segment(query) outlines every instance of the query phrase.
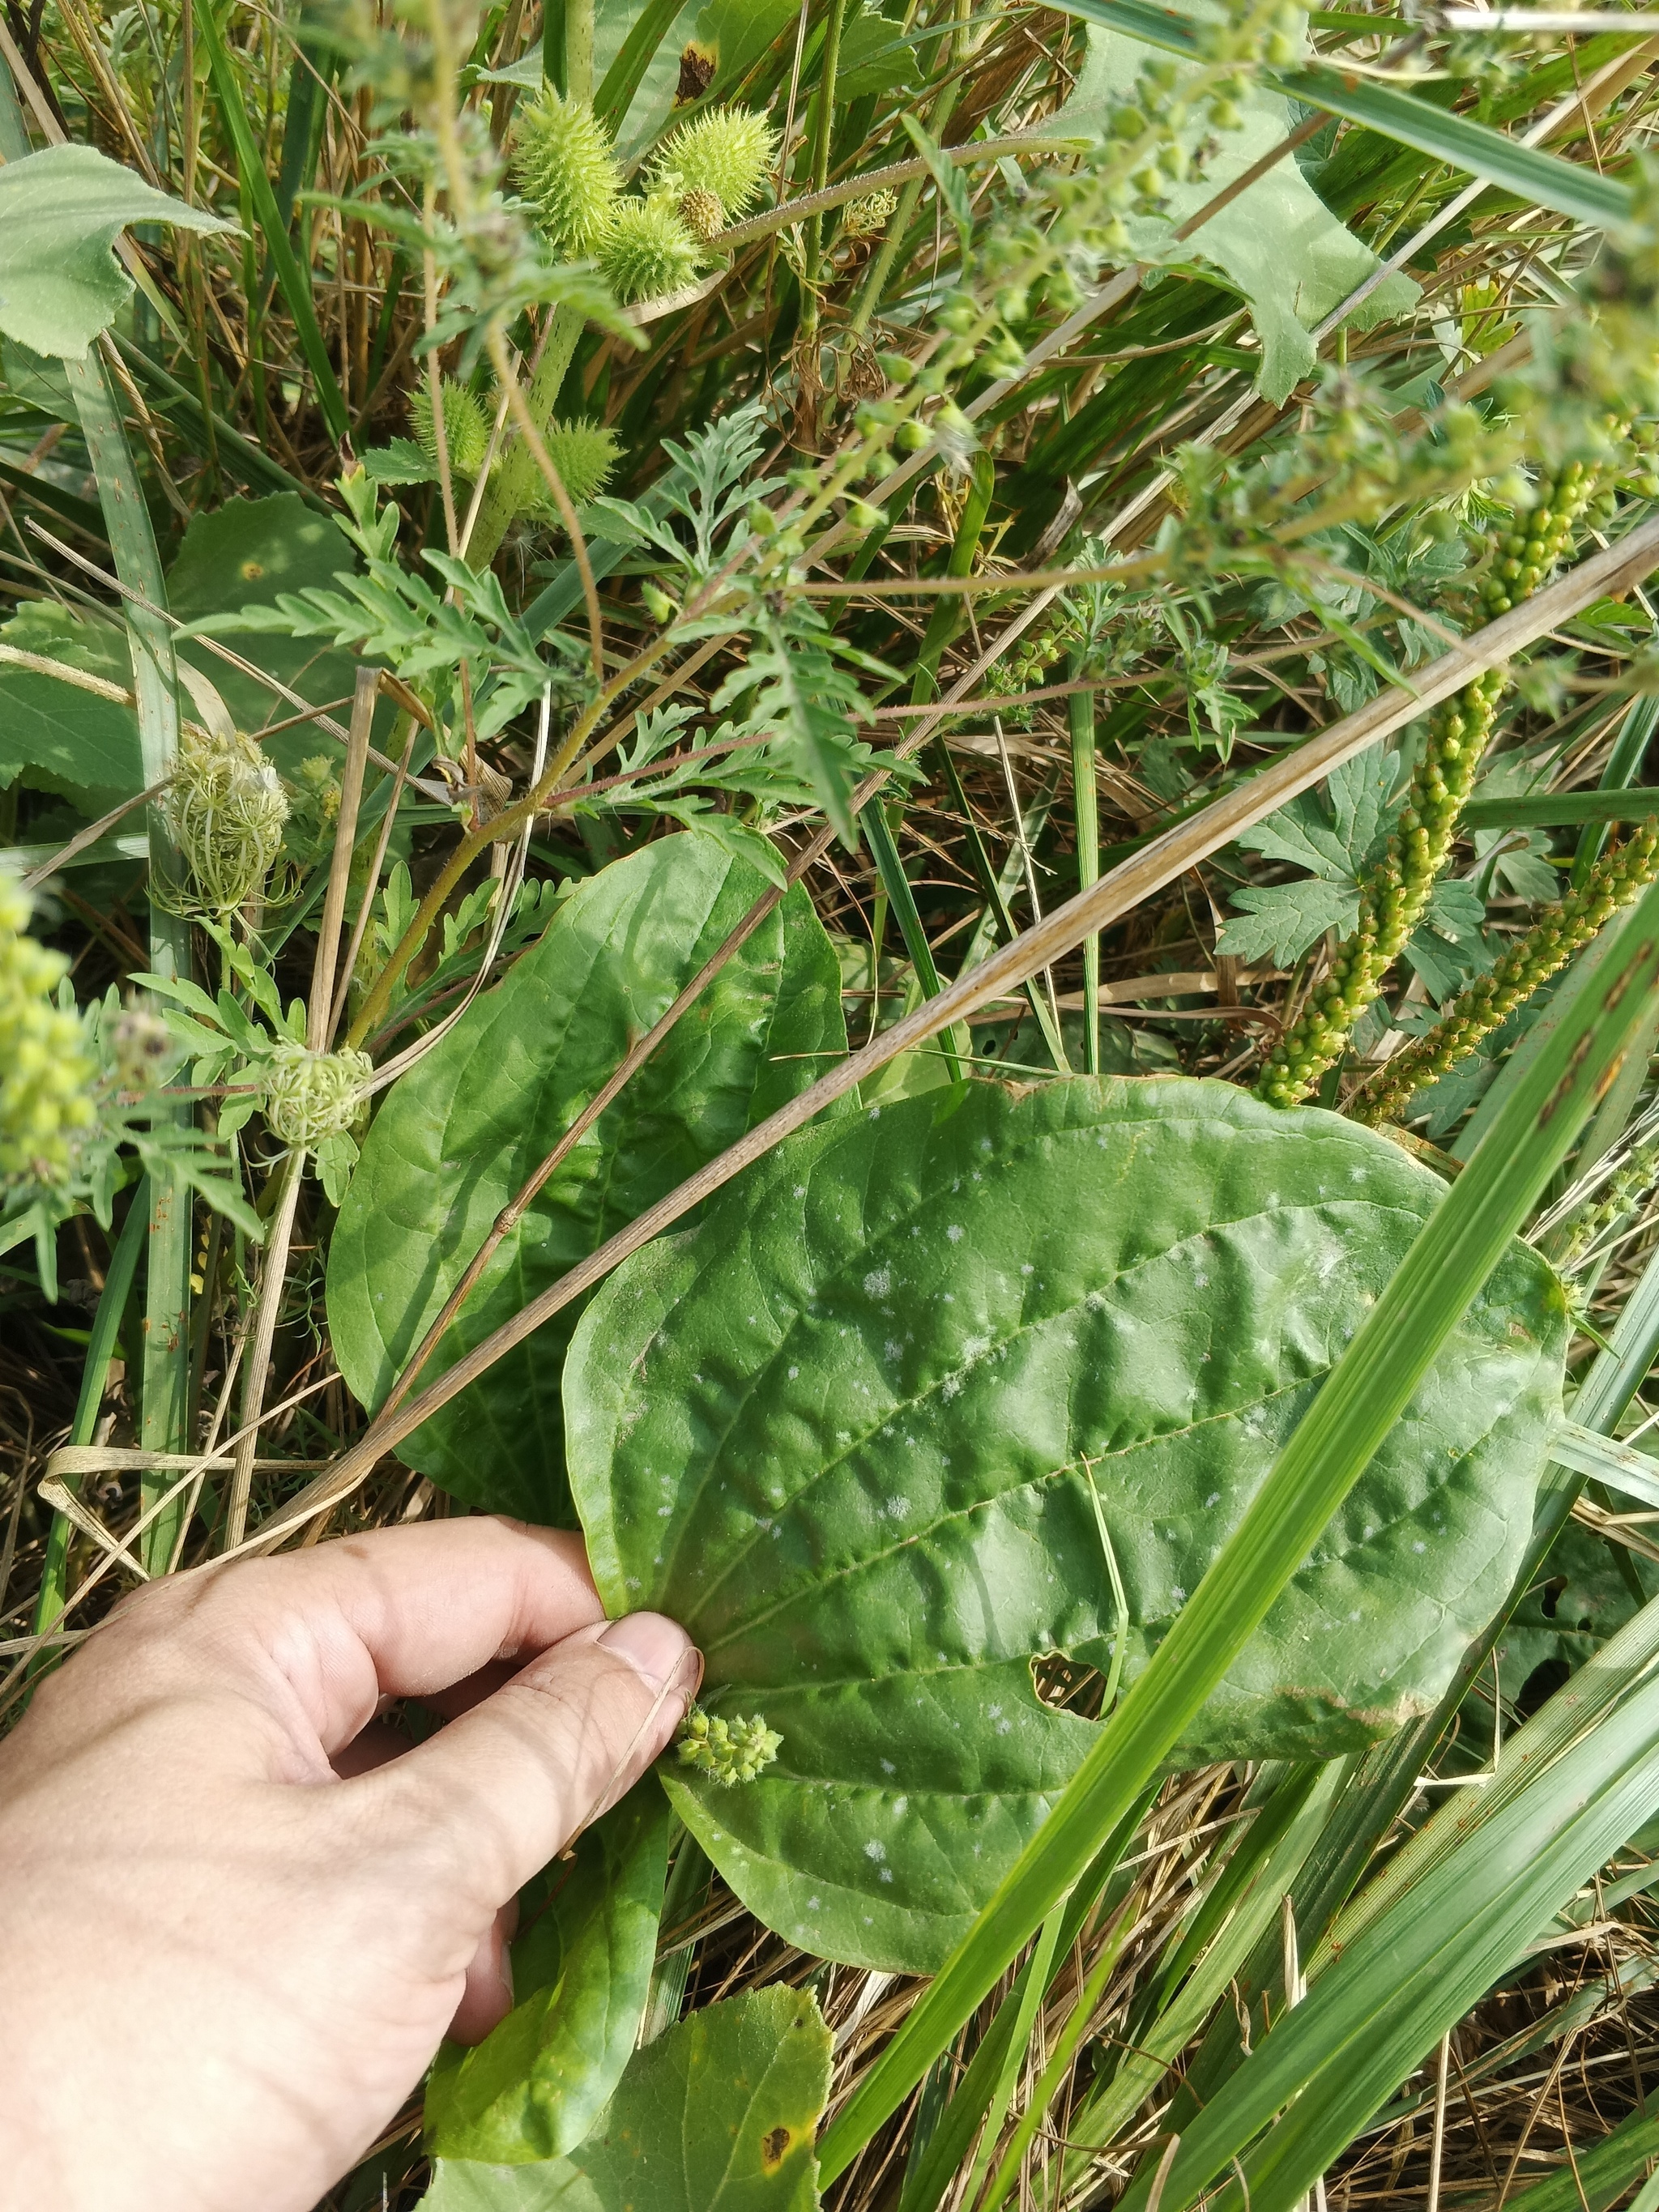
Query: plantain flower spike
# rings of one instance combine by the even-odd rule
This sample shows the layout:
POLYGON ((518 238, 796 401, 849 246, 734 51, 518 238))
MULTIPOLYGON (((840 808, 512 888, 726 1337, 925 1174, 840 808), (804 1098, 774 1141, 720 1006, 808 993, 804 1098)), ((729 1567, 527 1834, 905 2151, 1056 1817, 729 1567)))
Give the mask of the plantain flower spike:
POLYGON ((749 1718, 714 1717, 693 1705, 682 1723, 677 1742, 679 1759, 725 1787, 755 1780, 775 1759, 783 1739, 757 1715, 749 1718))
POLYGON ((86 1048, 82 1024, 76 1013, 55 1003, 57 988, 70 964, 65 957, 25 934, 32 909, 29 896, 15 878, 0 872, 0 1187, 13 1183, 60 1184, 72 1174, 81 1139, 96 1122, 96 1109, 91 1089, 97 1071, 86 1048))
MULTIPOLYGON (((441 413, 449 466, 455 475, 474 480, 483 470, 489 447, 490 422, 482 403, 470 387, 445 375, 440 384, 441 413)), ((436 466, 439 458, 429 384, 423 380, 412 395, 410 408, 415 439, 427 459, 436 466)))
POLYGON ((186 729, 181 733, 176 771, 161 803, 163 815, 189 879, 172 895, 179 911, 222 919, 235 912, 262 888, 281 848, 290 804, 277 772, 248 737, 239 732, 218 734, 186 729))
POLYGON ((555 252, 572 259, 591 257, 611 225, 621 193, 621 179, 608 135, 587 103, 566 98, 545 83, 539 96, 519 114, 511 159, 514 177, 544 239, 555 252))

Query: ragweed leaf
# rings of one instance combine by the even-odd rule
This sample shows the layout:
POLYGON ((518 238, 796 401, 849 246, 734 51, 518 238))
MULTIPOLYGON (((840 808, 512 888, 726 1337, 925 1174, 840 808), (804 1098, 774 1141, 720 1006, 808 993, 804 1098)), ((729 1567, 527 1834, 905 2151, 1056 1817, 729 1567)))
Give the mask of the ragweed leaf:
MULTIPOLYGON (((675 1806, 741 1898, 789 1939, 820 1954, 914 1972, 937 1968, 1033 1832, 1094 1737, 1092 1723, 1038 1699, 1032 1663, 1056 1650, 1105 1673, 1121 1632, 1132 1683, 1240 1519, 1283 1443, 1410 1245, 1443 1187, 1395 1147, 1333 1115, 1265 1109, 1218 1083, 1076 1080, 1020 1096, 975 1083, 957 1105, 923 1097, 795 1136, 717 1200, 700 1229, 637 1254, 600 1292, 576 1331, 564 1378, 572 1486, 608 1608, 659 1607, 684 1622, 705 1655, 708 1711, 762 1716, 782 1747, 759 1780, 730 1790, 665 1768, 675 1806), (1128 1597, 1121 1623, 1103 1559, 1097 1498, 1128 1597)), ((1501 1598, 1526 1535, 1565 1354, 1565 1307, 1546 1266, 1518 1246, 1461 1328, 1320 1546, 1186 1735, 1181 1758, 1328 1757, 1389 1731, 1435 1698, 1468 1638, 1501 1598)))

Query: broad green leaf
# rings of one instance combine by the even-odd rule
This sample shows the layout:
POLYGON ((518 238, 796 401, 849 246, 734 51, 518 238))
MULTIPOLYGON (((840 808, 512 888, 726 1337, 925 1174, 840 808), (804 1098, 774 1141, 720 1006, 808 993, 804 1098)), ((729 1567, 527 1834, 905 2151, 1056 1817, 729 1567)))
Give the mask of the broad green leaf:
POLYGON ((434 2160, 431 2185, 420 2203, 420 2212, 608 2212, 584 2172, 565 2158, 532 2166, 503 2166, 439 2157, 434 2160))
POLYGON ((1357 887, 1350 882, 1310 875, 1280 884, 1240 889, 1232 895, 1233 914, 1217 940, 1217 951, 1253 963, 1269 957, 1286 968, 1329 929, 1346 934, 1354 926, 1359 908, 1357 887))
POLYGON ((649 1987, 665 1880, 669 1812, 659 1792, 636 1790, 580 1838, 574 1862, 556 1861, 541 1879, 545 1898, 521 1899, 521 1909, 543 1907, 513 1948, 515 1983, 530 1992, 482 2044, 469 2051, 446 2045, 428 2083, 425 2106, 427 2147, 441 2157, 519 2164, 556 2158, 578 2145, 617 2084, 635 2044, 649 1987))
POLYGON ((817 2212, 815 2132, 829 2094, 831 2041, 812 1996, 780 1985, 707 2006, 634 2055, 613 2099, 587 2138, 567 2158, 533 2166, 501 2166, 440 2160, 422 2212, 817 2212))
POLYGON ((1613 956, 1596 971, 1582 966, 1557 1029, 1515 1086, 1463 1171, 1438 1204, 1259 1487, 1243 1519, 1146 1667, 1095 1736, 1084 1763, 975 1923, 840 2110, 819 2150, 825 2179, 836 2179, 928 2070, 1057 1901, 1079 1880, 1308 1560, 1407 1413, 1413 1400, 1514 1255, 1514 1237, 1659 1003, 1659 889, 1650 888, 1616 933, 1613 956))
POLYGON ((635 2055, 608 2111, 574 2156, 608 2212, 813 2212, 817 2203, 814 2139, 830 2087, 830 2037, 811 1995, 781 1985, 702 2008, 635 2055))
MULTIPOLYGON (((100 814, 144 787, 136 713, 52 676, 0 663, 0 787, 20 779, 27 788, 59 793, 87 805, 90 814, 100 814)), ((133 673, 125 634, 112 623, 82 617, 52 601, 27 602, 0 630, 0 643, 65 665, 130 690, 133 673)))
MULTIPOLYGON (((389 1094, 368 1137, 331 1249, 327 1298, 334 1347, 350 1385, 365 1404, 378 1404, 505 1205, 623 1058, 767 889, 763 878, 702 836, 673 835, 602 871, 562 902, 541 940, 389 1094)), ((797 887, 750 938, 542 1191, 495 1255, 433 1361, 432 1374, 800 1089, 846 1048, 836 956, 804 891, 797 887)), ((501 1361, 398 1447, 409 1463, 467 1499, 544 1521, 568 1519, 558 1370, 577 1314, 568 1311, 501 1361)))
MULTIPOLYGON (((1418 1234, 1444 1186, 1385 1139, 1320 1111, 1279 1113, 1213 1082, 1076 1080, 1019 1095, 974 1083, 954 1110, 934 1094, 798 1134, 716 1201, 701 1228, 638 1253, 602 1290, 576 1332, 564 1378, 573 1488, 607 1607, 657 1607, 684 1622, 705 1655, 710 1711, 763 1717, 784 1738, 777 1762, 757 1784, 724 1790, 683 1769, 665 1769, 676 1807, 738 1894, 788 1938, 820 1954, 915 1972, 937 1967, 1032 1835, 1097 1735, 1092 1723, 1038 1700, 1031 1662, 1055 1650, 1105 1670, 1118 1630, 1093 1500, 1096 1497, 1128 1595, 1126 1680, 1132 1684, 1241 1519, 1282 1445, 1418 1234)), ((1337 1520, 1174 1751, 1175 1759, 1323 1756, 1369 1741, 1431 1704, 1513 1574, 1559 1391, 1565 1307, 1547 1267, 1517 1246, 1452 1339, 1337 1520)))
MULTIPOLYGON (((280 493, 253 499, 238 499, 192 519, 168 575, 169 605, 185 624, 246 607, 269 607, 280 595, 330 585, 334 578, 359 566, 354 549, 330 519, 308 507, 296 493, 280 493)), ((318 707, 333 703, 336 720, 344 721, 356 674, 353 655, 280 633, 217 628, 214 635, 228 647, 318 707)), ((251 730, 290 717, 295 710, 266 686, 221 661, 204 643, 186 641, 182 653, 210 676, 239 725, 251 730)), ((321 754, 337 766, 341 757, 338 744, 314 728, 300 724, 270 742, 270 757, 290 777, 306 757, 321 754)), ((383 728, 392 720, 390 706, 381 706, 378 719, 383 728)))
POLYGON ((40 355, 84 359, 90 344, 112 322, 131 295, 134 283, 113 255, 114 244, 125 226, 143 220, 210 234, 234 231, 236 225, 152 188, 136 174, 84 143, 53 145, 0 167, 0 332, 40 355))
MULTIPOLYGON (((1278 405, 1316 362, 1311 328, 1376 270, 1378 258, 1325 207, 1292 157, 1283 160, 1202 226, 1187 245, 1175 240, 1175 231, 1231 181, 1284 142, 1296 121, 1283 94, 1255 86, 1239 104, 1240 124, 1219 135, 1220 149, 1190 179, 1168 187, 1160 215, 1129 217, 1127 227, 1134 257, 1152 261, 1200 259, 1220 271, 1246 298, 1262 348, 1256 389, 1278 405)), ((1057 123, 1079 126, 1103 113, 1109 98, 1127 96, 1146 58, 1146 46, 1135 37, 1090 21, 1087 54, 1076 86, 1057 123)), ((1407 312, 1418 296, 1419 286, 1400 272, 1387 278, 1349 319, 1358 330, 1407 312)), ((1189 156, 1211 133, 1200 118, 1181 134, 1189 156)))

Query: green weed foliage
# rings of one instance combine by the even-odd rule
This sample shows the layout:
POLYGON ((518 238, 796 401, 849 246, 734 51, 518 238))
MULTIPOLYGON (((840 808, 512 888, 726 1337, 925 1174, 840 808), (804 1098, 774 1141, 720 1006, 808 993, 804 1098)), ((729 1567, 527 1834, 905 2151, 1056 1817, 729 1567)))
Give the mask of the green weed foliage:
POLYGON ((514 2010, 476 2050, 454 2048, 329 2212, 1162 2212, 1401 2202, 1652 2208, 1659 1460, 1646 1449, 1659 1340, 1659 172, 1650 21, 1306 9, 1293 1, 414 0, 249 9, 49 0, 6 15, 0 70, 0 1296, 5 1720, 125 1577, 441 1512, 504 1511, 582 1531, 607 1609, 671 1612, 705 1655, 701 1697, 660 1767, 520 1898, 514 2010))

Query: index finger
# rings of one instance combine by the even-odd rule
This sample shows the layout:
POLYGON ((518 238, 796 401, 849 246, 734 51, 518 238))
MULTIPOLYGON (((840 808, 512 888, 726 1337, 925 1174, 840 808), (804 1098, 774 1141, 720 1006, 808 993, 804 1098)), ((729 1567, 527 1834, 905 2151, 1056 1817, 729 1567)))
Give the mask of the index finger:
POLYGON ((117 1613, 59 1679, 99 1673, 107 1685, 112 1662, 135 1688, 141 1679, 155 1692, 158 1673, 201 1682, 204 1670, 269 1706, 291 1726, 300 1718, 326 1755, 349 1741, 372 1717, 381 1697, 428 1697, 497 1661, 522 1662, 605 1617, 580 1535, 489 1517, 416 1524, 328 1541, 301 1552, 205 1568, 150 1585, 117 1613))

